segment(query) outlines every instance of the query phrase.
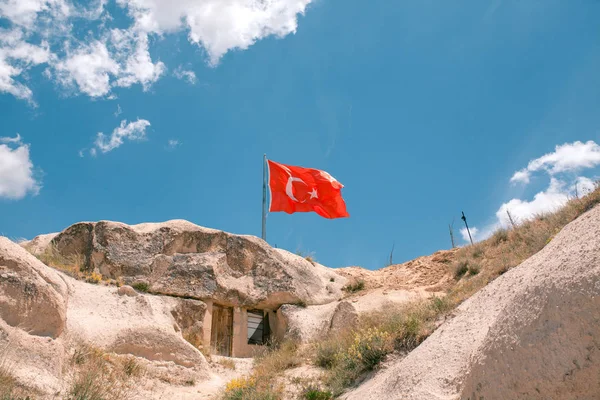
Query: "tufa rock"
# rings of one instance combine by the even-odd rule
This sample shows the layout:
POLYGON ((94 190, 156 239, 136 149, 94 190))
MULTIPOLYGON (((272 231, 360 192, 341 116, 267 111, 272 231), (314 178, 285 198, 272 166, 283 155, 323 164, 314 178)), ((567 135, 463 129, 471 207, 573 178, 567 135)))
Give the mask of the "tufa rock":
POLYGON ((329 269, 283 250, 274 249, 261 239, 251 236, 235 235, 220 231, 201 227, 186 221, 177 220, 161 223, 148 223, 130 226, 122 223, 103 221, 95 223, 84 222, 73 225, 54 237, 48 244, 66 258, 78 255, 84 257, 84 269, 101 273, 105 277, 115 278, 122 277, 128 283, 140 280, 147 281, 153 293, 200 299, 212 299, 222 304, 234 306, 254 306, 262 308, 273 308, 286 303, 325 304, 340 298, 346 279, 329 269))
POLYGON ((8 325, 19 328, 33 335, 56 337, 60 336, 64 329, 66 321, 66 309, 67 287, 65 283, 58 273, 47 267, 21 247, 4 237, 0 237, 0 316, 8 325))
POLYGON ((138 294, 133 287, 132 287, 128 285, 122 285, 124 286, 120 286, 117 291, 118 295, 122 296, 126 295, 125 296, 133 297, 138 296, 138 294))

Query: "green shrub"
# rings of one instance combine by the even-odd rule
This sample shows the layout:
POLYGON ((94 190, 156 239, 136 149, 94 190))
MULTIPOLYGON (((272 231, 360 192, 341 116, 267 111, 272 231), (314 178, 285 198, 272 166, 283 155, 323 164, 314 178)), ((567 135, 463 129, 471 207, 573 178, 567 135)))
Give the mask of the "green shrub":
POLYGON ((363 280, 357 280, 357 281, 348 285, 343 288, 346 292, 353 293, 363 290, 365 287, 365 281, 363 280))
POLYGON ((149 283, 145 282, 138 282, 132 285, 132 286, 135 290, 146 293, 149 292, 150 288, 150 287, 149 283))
POLYGON ((317 386, 311 384, 310 386, 304 387, 301 394, 301 398, 305 400, 333 400, 333 395, 330 391, 322 390, 317 386))
POLYGON ((475 263, 469 263, 468 270, 469 274, 472 275, 476 275, 480 272, 481 268, 479 264, 475 263))
POLYGON ((455 269, 454 276, 456 280, 460 280, 468 271, 468 267, 469 263, 465 258, 465 260, 461 260, 456 264, 455 269))

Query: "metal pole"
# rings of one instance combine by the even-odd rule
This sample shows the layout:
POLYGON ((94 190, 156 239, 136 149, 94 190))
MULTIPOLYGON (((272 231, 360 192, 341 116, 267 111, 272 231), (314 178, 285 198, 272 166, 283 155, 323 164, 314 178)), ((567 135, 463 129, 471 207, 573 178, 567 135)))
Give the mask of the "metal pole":
POLYGON ((267 175, 266 171, 267 167, 267 161, 266 154, 264 154, 263 161, 263 187, 262 210, 262 239, 266 241, 266 195, 267 179, 267 175))
POLYGON ((464 214, 464 212, 462 212, 462 217, 460 218, 464 221, 466 228, 467 229, 471 244, 473 245, 473 241, 471 235, 467 222, 466 218, 464 214))

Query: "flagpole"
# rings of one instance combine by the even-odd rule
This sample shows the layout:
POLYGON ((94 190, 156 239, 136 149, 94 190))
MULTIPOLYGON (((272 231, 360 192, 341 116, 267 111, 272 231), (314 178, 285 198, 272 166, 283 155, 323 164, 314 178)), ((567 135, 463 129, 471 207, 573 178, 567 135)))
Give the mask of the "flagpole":
POLYGON ((263 188, 262 211, 262 239, 266 241, 266 196, 267 178, 267 174, 266 170, 267 162, 266 154, 264 154, 263 161, 263 188))

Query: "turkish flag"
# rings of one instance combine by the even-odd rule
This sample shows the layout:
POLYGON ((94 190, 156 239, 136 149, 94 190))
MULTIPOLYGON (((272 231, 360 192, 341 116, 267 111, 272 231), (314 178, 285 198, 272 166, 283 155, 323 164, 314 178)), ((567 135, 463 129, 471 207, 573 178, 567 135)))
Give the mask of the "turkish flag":
POLYGON ((269 184, 271 195, 271 202, 269 212, 282 211, 290 214, 296 212, 315 212, 321 216, 330 219, 348 217, 346 206, 341 194, 342 184, 325 171, 281 164, 268 159, 269 175, 269 184))

